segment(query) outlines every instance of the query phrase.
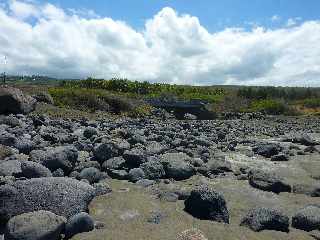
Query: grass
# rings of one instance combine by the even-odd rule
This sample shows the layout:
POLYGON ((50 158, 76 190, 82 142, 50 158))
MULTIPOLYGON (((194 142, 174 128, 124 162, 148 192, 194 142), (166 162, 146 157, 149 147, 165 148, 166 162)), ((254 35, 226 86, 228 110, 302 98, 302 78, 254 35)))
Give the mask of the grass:
POLYGON ((251 104, 249 109, 248 110, 252 112, 263 112, 267 114, 275 115, 279 115, 288 113, 290 110, 288 105, 281 101, 274 99, 268 99, 266 100, 254 100, 251 104))
POLYGON ((206 101, 211 103, 215 102, 225 95, 227 91, 220 87, 208 87, 180 85, 157 83, 141 82, 135 81, 131 81, 127 79, 112 79, 108 80, 87 78, 89 79, 84 80, 74 81, 65 81, 61 83, 61 86, 68 88, 76 88, 97 89, 101 89, 110 91, 116 93, 121 93, 131 97, 146 98, 171 98, 171 97, 183 100, 201 100, 206 101))
POLYGON ((53 98, 56 105, 60 107, 67 108, 72 108, 78 110, 90 112, 92 113, 98 111, 110 112, 116 114, 121 114, 133 116, 137 117, 142 116, 149 114, 152 108, 145 103, 138 99, 129 98, 121 94, 115 94, 105 90, 99 89, 72 88, 56 87, 51 87, 48 91, 53 98))
POLYGON ((60 81, 60 86, 52 85, 36 85, 28 84, 15 86, 30 94, 34 94, 47 91, 51 94, 55 102, 56 106, 66 109, 87 112, 92 115, 96 112, 107 112, 119 115, 124 115, 134 117, 141 117, 150 115, 152 107, 145 102, 144 99, 183 100, 200 100, 208 103, 207 108, 217 114, 225 112, 261 112, 273 115, 309 115, 320 116, 320 98, 316 97, 319 92, 319 88, 286 88, 264 87, 250 87, 246 88, 217 86, 189 86, 131 81, 124 79, 118 79, 102 80, 89 78, 84 80, 60 81))

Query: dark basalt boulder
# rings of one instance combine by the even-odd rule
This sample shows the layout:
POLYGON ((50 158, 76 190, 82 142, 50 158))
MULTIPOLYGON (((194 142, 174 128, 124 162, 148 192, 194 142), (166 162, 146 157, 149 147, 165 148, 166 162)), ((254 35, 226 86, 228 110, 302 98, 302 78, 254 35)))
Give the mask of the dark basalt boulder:
POLYGON ((275 174, 270 172, 263 171, 259 169, 253 169, 249 171, 248 176, 249 183, 252 187, 260 189, 264 191, 270 191, 275 193, 286 192, 291 192, 291 186, 288 184, 284 182, 284 180, 275 174))
POLYGON ((50 94, 46 92, 42 92, 38 93, 32 96, 35 100, 36 99, 37 102, 41 102, 53 105, 54 104, 54 100, 50 94))
MULTIPOLYGON (((95 158, 98 162, 102 163, 107 160, 111 158, 120 156, 123 152, 125 150, 122 148, 130 147, 130 145, 126 146, 122 146, 125 145, 120 142, 122 141, 115 140, 113 141, 112 141, 100 144, 94 148, 94 149, 93 153, 95 158)), ((128 142, 124 141, 122 142, 126 142, 126 143, 128 142)))
POLYGON ((5 224, 10 218, 24 213, 42 210, 50 211, 58 215, 68 218, 78 213, 87 211, 88 205, 95 195, 95 189, 88 184, 74 179, 61 177, 63 178, 36 178, 28 180, 19 180, 10 185, 0 186, 0 223, 5 224))
POLYGON ((67 223, 65 229, 65 235, 66 239, 70 239, 71 238, 75 235, 79 233, 88 232, 93 230, 94 228, 94 221, 92 217, 88 214, 84 212, 77 214, 70 218, 67 223))
POLYGON ((309 205, 297 211, 292 218, 292 227, 302 230, 306 231, 310 231, 318 229, 320 229, 320 205, 309 205))
POLYGON ((167 153, 160 156, 161 162, 163 165, 166 175, 167 178, 172 178, 176 180, 182 180, 187 179, 194 175, 195 173, 195 169, 189 162, 192 160, 186 154, 182 153, 167 153))
POLYGON ((103 177, 103 176, 102 172, 98 169, 93 167, 88 167, 90 168, 86 168, 81 171, 78 177, 80 180, 84 179, 88 180, 90 184, 96 183, 100 181, 103 177))
POLYGON ((11 113, 16 114, 23 113, 21 114, 26 114, 34 110, 36 104, 36 100, 30 96, 22 93, 22 91, 18 89, 10 87, 0 87, 0 114, 9 114, 11 113))
POLYGON ((74 167, 78 157, 78 152, 76 148, 72 146, 61 146, 53 148, 51 147, 44 150, 35 150, 30 153, 30 157, 31 161, 37 162, 43 165, 52 171, 52 172, 60 168, 61 169, 63 170, 65 174, 69 174, 72 170, 74 167))
POLYGON ((185 211, 197 218, 204 220, 209 220, 227 223, 229 223, 229 214, 226 202, 222 194, 217 192, 205 185, 203 185, 191 191, 190 196, 184 201, 185 207, 185 211))
POLYGON ((282 150, 281 146, 278 145, 273 143, 261 143, 263 144, 259 144, 251 149, 257 154, 263 156, 267 158, 269 158, 275 155, 280 154, 278 153, 282 150))
POLYGON ((246 226, 253 230, 254 231, 258 232, 264 230, 273 230, 285 232, 289 232, 289 217, 284 214, 280 211, 279 210, 261 207, 257 208, 256 208, 249 210, 245 217, 242 218, 240 225, 242 226, 246 226))
POLYGON ((131 169, 128 174, 128 177, 131 182, 136 182, 145 178, 145 174, 143 170, 140 168, 133 168, 135 169, 131 169))
POLYGON ((18 215, 10 219, 6 227, 5 232, 4 239, 8 240, 59 240, 61 235, 64 230, 67 219, 57 215, 51 212, 47 211, 37 211, 35 212, 31 212, 18 215))
POLYGON ((164 177, 165 175, 166 174, 162 164, 158 161, 156 161, 152 160, 154 161, 149 161, 140 165, 140 168, 144 171, 145 175, 146 178, 151 180, 160 179, 164 177))

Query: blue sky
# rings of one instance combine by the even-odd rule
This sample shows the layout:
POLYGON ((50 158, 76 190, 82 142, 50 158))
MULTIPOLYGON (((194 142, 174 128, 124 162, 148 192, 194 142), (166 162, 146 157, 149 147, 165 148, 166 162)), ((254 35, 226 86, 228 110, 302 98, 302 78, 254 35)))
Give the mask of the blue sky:
POLYGON ((89 76, 98 78, 123 77, 140 81, 160 82, 196 85, 213 85, 217 84, 238 85, 308 86, 320 86, 320 0, 226 0, 222 1, 196 0, 177 0, 171 1, 157 0, 119 0, 115 1, 103 0, 51 0, 47 1, 37 0, 0 0, 0 57, 7 56, 7 64, 0 64, 0 72, 4 70, 10 74, 21 74, 28 75, 37 74, 63 78, 85 78, 89 76))
MULTIPOLYGON (((250 23, 255 23, 270 28, 275 28, 282 24, 286 23, 288 19, 301 18, 300 21, 315 20, 320 18, 320 0, 225 0, 139 0, 70 0, 66 1, 56 0, 49 1, 49 2, 66 9, 89 9, 94 10, 100 17, 110 17, 116 20, 123 20, 135 28, 139 29, 143 28, 146 19, 151 18, 164 7, 171 7, 180 13, 185 13, 198 17, 202 25, 212 32, 221 30, 227 27, 250 27, 250 23), (270 21, 273 16, 279 16, 278 21, 270 21)), ((48 1, 38 1, 44 3, 48 1)))

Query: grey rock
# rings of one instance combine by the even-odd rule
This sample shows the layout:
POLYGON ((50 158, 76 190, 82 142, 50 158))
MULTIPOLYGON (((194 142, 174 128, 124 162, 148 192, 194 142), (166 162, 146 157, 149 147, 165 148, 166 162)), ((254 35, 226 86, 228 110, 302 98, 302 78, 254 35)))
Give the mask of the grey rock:
POLYGON ((270 191, 275 193, 286 192, 291 192, 291 186, 288 184, 284 182, 284 180, 275 174, 270 172, 263 171, 258 169, 251 169, 248 174, 249 184, 253 187, 266 191, 270 191))
POLYGON ((191 161, 191 160, 186 154, 182 153, 169 153, 161 155, 161 161, 164 167, 164 169, 166 173, 166 177, 175 179, 176 180, 182 180, 187 179, 194 175, 195 174, 195 170, 193 166, 188 162, 186 161, 191 161))
POLYGON ((98 162, 102 163, 107 160, 111 158, 116 157, 120 155, 120 152, 115 143, 111 142, 107 142, 109 143, 103 143, 94 148, 94 149, 93 153, 95 158, 98 162))
POLYGON ((14 146, 15 142, 16 144, 17 139, 14 134, 9 133, 4 131, 1 131, 0 134, 0 143, 1 145, 10 146, 14 146))
POLYGON ((222 194, 217 192, 205 185, 204 185, 192 190, 190 196, 184 201, 185 207, 185 211, 197 218, 204 220, 209 220, 227 223, 229 223, 229 213, 225 199, 222 194))
POLYGON ((102 174, 99 169, 92 167, 88 168, 86 168, 81 171, 78 177, 80 180, 84 179, 88 180, 90 184, 96 183, 102 179, 102 174))
POLYGON ((96 192, 96 196, 104 195, 112 192, 112 190, 109 185, 105 182, 97 182, 99 183, 94 183, 93 186, 94 187, 96 192))
POLYGON ((279 210, 261 207, 257 208, 256 208, 249 210, 249 212, 242 219, 240 225, 242 226, 246 226, 253 230, 254 231, 258 232, 264 230, 273 230, 285 232, 289 232, 289 217, 284 214, 280 211, 279 210))
POLYGON ((35 100, 36 99, 37 102, 41 102, 53 105, 54 103, 54 101, 51 95, 47 92, 42 92, 38 93, 32 96, 35 100))
POLYGON ((145 174, 143 170, 140 168, 133 168, 135 169, 131 169, 129 172, 128 177, 130 181, 135 182, 136 182, 145 178, 145 174))
POLYGON ((126 163, 126 160, 122 157, 115 157, 110 159, 109 159, 102 164, 102 169, 106 171, 111 170, 119 170, 124 168, 126 163))
POLYGON ((19 150, 20 153, 29 154, 32 150, 36 149, 34 148, 36 147, 34 142, 28 139, 22 138, 18 138, 15 143, 14 146, 15 148, 19 150))
POLYGON ((87 127, 84 131, 83 133, 84 137, 89 138, 98 134, 98 130, 95 128, 91 127, 87 127))
POLYGON ((187 114, 184 114, 184 119, 187 120, 197 120, 197 116, 194 115, 189 113, 185 113, 187 114))
POLYGON ((143 179, 139 180, 135 183, 138 185, 144 187, 148 187, 153 185, 154 183, 155 185, 155 181, 153 180, 146 179, 143 179))
POLYGON ((26 114, 34 110, 36 104, 36 100, 30 96, 25 94, 20 90, 15 88, 9 87, 1 87, 0 90, 0 103, 1 101, 0 110, 0 114, 7 114, 12 113, 16 114, 21 113, 26 114))
POLYGON ((60 168, 56 170, 52 173, 53 178, 54 177, 64 177, 64 171, 60 168))
POLYGON ((18 215, 10 219, 6 227, 4 239, 9 240, 59 240, 61 235, 65 228, 66 218, 57 215, 51 212, 47 211, 39 211, 35 212, 31 212, 18 215))
POLYGON ((140 148, 132 148, 134 149, 127 150, 124 152, 123 157, 126 161, 126 164, 131 168, 139 167, 143 162, 146 162, 147 158, 146 154, 144 150, 140 148))
POLYGON ((153 141, 148 143, 147 143, 145 151, 147 155, 151 155, 160 154, 164 153, 168 148, 169 147, 158 142, 153 141))
POLYGON ((20 161, 14 160, 10 160, 12 161, 5 161, 0 163, 0 176, 15 176, 22 173, 21 166, 21 165, 20 161))
POLYGON ((93 167, 100 170, 101 167, 100 166, 99 162, 95 161, 85 161, 87 162, 83 162, 77 163, 79 164, 75 167, 74 168, 73 170, 79 172, 81 172, 83 169, 93 167))
POLYGON ((271 157, 271 161, 288 161, 289 159, 289 157, 287 155, 283 154, 277 154, 279 155, 275 155, 271 157))
POLYGON ((21 175, 16 176, 18 177, 33 178, 52 177, 52 174, 50 170, 42 165, 34 162, 28 161, 21 161, 21 171, 22 171, 21 175))
POLYGON ((320 229, 320 205, 309 205, 297 211, 292 218, 292 227, 298 229, 299 229, 306 231, 310 231, 318 229, 320 229))
POLYGON ((2 115, 4 116, 0 116, 0 124, 4 124, 9 126, 12 127, 21 127, 22 125, 22 121, 17 118, 11 115, 7 116, 2 115))
POLYGON ((80 212, 87 210, 88 205, 95 195, 95 189, 88 184, 69 178, 36 178, 28 180, 17 181, 10 185, 0 186, 0 202, 4 204, 0 204, 0 223, 4 223, 12 217, 23 213, 43 210, 50 211, 58 215, 68 218, 80 212))
POLYGON ((45 151, 41 150, 35 150, 30 153, 30 160, 36 162, 37 162, 43 165, 52 171, 54 171, 60 168, 64 171, 65 174, 69 174, 72 170, 74 167, 78 157, 78 153, 77 149, 72 146, 58 146, 60 147, 50 148, 46 149, 45 151))
POLYGON ((111 170, 109 173, 110 176, 115 179, 122 180, 127 180, 128 178, 128 172, 125 170, 111 170))
POLYGON ((263 143, 256 146, 252 149, 256 154, 269 158, 273 156, 278 154, 282 149, 279 145, 271 143, 263 143))
POLYGON ((165 175, 166 174, 162 164, 158 161, 149 161, 140 165, 140 168, 144 171, 145 175, 146 178, 149 179, 153 180, 156 179, 160 179, 164 177, 165 175))
POLYGON ((69 239, 75 235, 79 233, 88 232, 92 231, 94 228, 94 221, 92 217, 88 214, 84 212, 80 213, 79 213, 70 218, 67 223, 65 229, 65 235, 66 239, 69 239))

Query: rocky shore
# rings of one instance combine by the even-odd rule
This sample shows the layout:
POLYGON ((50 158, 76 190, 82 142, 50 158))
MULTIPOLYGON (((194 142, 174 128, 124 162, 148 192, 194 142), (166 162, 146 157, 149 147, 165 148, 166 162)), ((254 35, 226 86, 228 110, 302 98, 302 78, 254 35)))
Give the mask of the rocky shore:
POLYGON ((6 113, 0 116, 0 238, 13 240, 62 239, 229 239, 320 239, 320 119, 304 117, 279 117, 267 116, 262 119, 255 117, 227 120, 177 120, 170 118, 133 119, 129 118, 88 120, 84 119, 53 119, 45 115, 9 114, 6 107, 6 113))

